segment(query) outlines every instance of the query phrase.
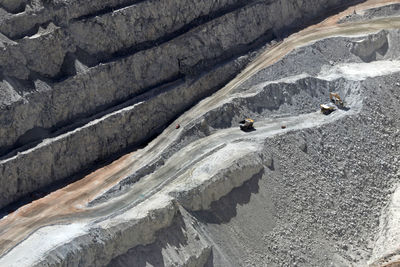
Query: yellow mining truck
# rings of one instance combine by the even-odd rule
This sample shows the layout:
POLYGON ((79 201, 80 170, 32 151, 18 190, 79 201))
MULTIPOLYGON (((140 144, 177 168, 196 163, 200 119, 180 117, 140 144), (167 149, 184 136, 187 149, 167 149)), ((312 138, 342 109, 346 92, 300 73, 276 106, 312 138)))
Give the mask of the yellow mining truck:
POLYGON ((320 107, 321 111, 324 115, 328 115, 337 109, 336 108, 334 105, 330 104, 321 104, 320 107))
POLYGON ((249 118, 246 118, 246 119, 239 122, 240 128, 241 130, 245 131, 249 131, 254 129, 254 120, 249 118))

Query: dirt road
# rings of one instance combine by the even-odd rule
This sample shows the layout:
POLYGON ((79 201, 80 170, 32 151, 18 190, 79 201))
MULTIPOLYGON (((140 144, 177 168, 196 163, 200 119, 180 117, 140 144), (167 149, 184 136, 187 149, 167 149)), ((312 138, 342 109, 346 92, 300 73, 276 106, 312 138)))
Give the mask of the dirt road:
MULTIPOLYGON (((318 112, 292 117, 260 121, 256 123, 257 130, 250 133, 244 133, 235 128, 225 129, 193 143, 176 153, 159 169, 153 174, 145 177, 135 184, 129 193, 97 206, 88 208, 87 204, 136 170, 144 166, 159 156, 178 136, 180 132, 185 130, 185 126, 178 130, 171 126, 145 148, 126 155, 109 165, 98 170, 78 181, 46 196, 23 207, 3 218, 0 222, 0 254, 2 258, 13 248, 33 233, 44 226, 74 222, 88 223, 119 212, 125 208, 138 204, 149 196, 157 192, 167 184, 181 176, 187 175, 199 162, 219 149, 223 148, 226 144, 240 140, 250 141, 259 138, 264 138, 292 130, 313 127, 317 127, 346 115, 346 111, 339 111, 329 116, 323 116, 318 112), (286 125, 287 129, 281 129, 282 125, 286 125)), ((212 96, 203 101, 179 118, 179 123, 184 126, 198 119, 201 115, 217 106, 235 88, 260 70, 276 62, 295 48, 307 45, 322 39, 335 36, 357 36, 378 31, 384 29, 400 29, 400 18, 378 19, 369 22, 358 23, 336 24, 338 19, 349 14, 355 10, 359 11, 374 6, 400 2, 400 1, 367 1, 367 2, 288 37, 280 43, 262 54, 237 77, 225 87, 212 96)), ((357 107, 353 106, 349 113, 357 112, 357 107)))

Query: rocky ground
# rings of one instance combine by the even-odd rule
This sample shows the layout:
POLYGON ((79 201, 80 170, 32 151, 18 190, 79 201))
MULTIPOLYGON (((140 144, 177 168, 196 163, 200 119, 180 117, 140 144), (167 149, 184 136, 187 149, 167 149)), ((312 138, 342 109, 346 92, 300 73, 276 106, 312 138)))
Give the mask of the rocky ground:
MULTIPOLYGON (((63 60, 72 60, 75 70, 59 76, 57 67, 42 69, 26 58, 25 70, 4 61, 2 90, 3 118, 17 115, 0 139, 4 153, 1 163, 4 216, 0 221, 0 266, 356 266, 397 264, 400 233, 398 226, 398 196, 400 136, 400 46, 400 21, 397 1, 369 1, 296 33, 278 42, 267 43, 306 18, 315 18, 318 12, 306 3, 293 1, 223 1, 213 5, 208 3, 181 6, 196 12, 185 18, 177 16, 173 23, 163 16, 150 12, 159 1, 121 2, 86 5, 78 1, 56 1, 41 5, 2 1, 3 15, 0 30, 4 35, 3 54, 12 50, 30 56, 23 44, 47 34, 45 39, 60 42, 63 60), (134 14, 157 20, 166 27, 148 29, 148 35, 132 37, 123 29, 95 44, 88 31, 96 35, 115 30, 116 25, 134 23, 134 14), (90 169, 65 186, 50 190, 51 194, 25 205, 6 206, 11 202, 76 173, 107 157, 112 157, 101 169, 90 169), (329 92, 339 92, 347 106, 326 116, 319 111, 319 104, 329 102, 329 92), (282 9, 294 11, 278 15, 293 18, 286 26, 276 18, 263 21, 265 13, 282 9), (254 131, 241 132, 236 123, 244 117, 253 117, 256 122, 254 131), (18 94, 15 85, 24 83, 34 81, 35 90, 26 95, 18 94), (169 62, 176 50, 187 57, 176 66, 169 62), (60 96, 82 101, 68 105, 56 100, 60 96), (24 122, 26 112, 39 120, 30 124, 24 122), (163 62, 172 67, 160 70, 151 68, 163 62), (114 86, 111 99, 100 92, 114 86), (120 7, 111 14, 108 7, 120 7), (65 10, 71 10, 67 17, 61 16, 65 10), (116 83, 102 84, 108 78, 116 83), (232 79, 247 63, 248 67, 232 79), (152 39, 156 43, 140 43, 152 39), (79 88, 83 94, 73 95, 79 88), (124 74, 130 69, 133 76, 124 74)), ((342 4, 334 1, 317 2, 320 8, 342 4)), ((182 3, 172 1, 169 12, 175 12, 182 3)), ((147 32, 145 23, 138 26, 138 32, 147 32)), ((49 56, 47 60, 59 64, 49 56)))
POLYGON ((322 10, 341 7, 351 2, 339 0, 316 0, 309 3, 294 1, 245 1, 241 0, 213 1, 171 1, 167 3, 159 0, 146 1, 126 0, 98 1, 20 1, 21 6, 15 7, 4 0, 0 25, 1 40, 0 63, 1 72, 0 121, 0 181, 1 187, 0 208, 58 182, 98 167, 98 163, 108 161, 150 141, 177 117, 200 100, 220 88, 235 76, 248 63, 253 51, 294 28, 308 25, 318 18, 322 18, 322 10))

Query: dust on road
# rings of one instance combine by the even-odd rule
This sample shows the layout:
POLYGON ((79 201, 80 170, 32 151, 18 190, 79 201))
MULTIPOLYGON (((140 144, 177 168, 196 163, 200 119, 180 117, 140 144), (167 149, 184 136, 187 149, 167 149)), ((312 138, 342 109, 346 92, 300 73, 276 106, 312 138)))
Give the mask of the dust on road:
MULTIPOLYGON (((178 130, 171 126, 145 148, 126 155, 109 165, 94 172, 80 180, 29 204, 8 215, 0 221, 0 255, 4 255, 34 232, 42 227, 55 224, 60 224, 92 217, 98 217, 115 211, 116 207, 123 208, 121 204, 115 201, 93 208, 88 208, 86 204, 116 184, 135 170, 160 155, 185 127, 178 130)), ((374 1, 367 1, 367 2, 351 8, 320 23, 307 28, 287 38, 262 54, 239 75, 226 86, 211 97, 206 99, 179 118, 180 125, 186 125, 217 105, 222 100, 235 88, 260 70, 275 63, 295 48, 306 45, 325 38, 336 36, 352 36, 369 33, 391 28, 400 29, 400 18, 382 19, 377 19, 369 22, 357 23, 337 24, 338 20, 354 12, 358 12, 373 7, 387 5, 393 3, 399 3, 400 1, 374 1)), ((154 187, 161 186, 156 181, 151 188, 149 182, 145 179, 139 183, 137 188, 141 188, 149 193, 154 192, 154 187)), ((259 131, 268 130, 270 126, 262 126, 259 131)), ((292 126, 289 118, 285 125, 292 126)), ((129 197, 136 197, 131 191, 129 197)), ((234 132, 228 132, 227 138, 234 132)), ((277 129, 276 131, 284 131, 284 129, 277 129)), ((281 122, 275 126, 280 127, 281 122)), ((122 203, 128 202, 122 199, 122 203)))

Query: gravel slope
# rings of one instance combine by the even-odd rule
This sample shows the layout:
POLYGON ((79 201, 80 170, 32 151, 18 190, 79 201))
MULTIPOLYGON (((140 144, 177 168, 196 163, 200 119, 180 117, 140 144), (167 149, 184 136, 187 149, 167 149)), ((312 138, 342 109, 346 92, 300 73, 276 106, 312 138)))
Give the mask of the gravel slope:
POLYGON ((289 266, 362 266, 395 261, 400 237, 397 224, 398 181, 399 177, 400 116, 398 108, 400 100, 399 18, 391 13, 392 18, 339 26, 300 33, 267 50, 227 86, 187 111, 147 146, 114 162, 84 179, 21 208, 0 221, 1 266, 289 266), (327 102, 331 91, 339 92, 346 102, 347 109, 338 110, 327 116, 319 112, 319 104, 327 102), (255 117, 257 130, 248 133, 238 130, 237 121, 246 116, 255 117), (90 187, 104 182, 108 185, 100 188, 90 187), (183 125, 178 131, 174 127, 177 122, 183 125))

